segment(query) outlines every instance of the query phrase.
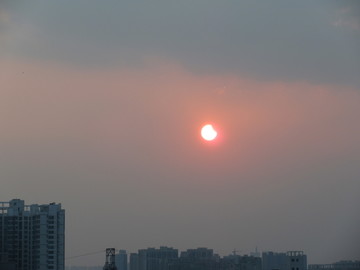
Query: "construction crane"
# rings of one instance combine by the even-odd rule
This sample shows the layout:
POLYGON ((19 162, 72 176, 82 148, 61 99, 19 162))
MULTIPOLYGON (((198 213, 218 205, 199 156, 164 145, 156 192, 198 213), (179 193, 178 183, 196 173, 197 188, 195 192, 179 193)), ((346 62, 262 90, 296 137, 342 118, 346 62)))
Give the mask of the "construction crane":
POLYGON ((232 252, 234 256, 237 255, 237 252, 241 252, 241 250, 236 250, 234 247, 234 250, 232 252))
POLYGON ((106 251, 106 255, 105 264, 103 268, 103 270, 117 270, 117 268, 115 262, 115 248, 107 248, 106 251))

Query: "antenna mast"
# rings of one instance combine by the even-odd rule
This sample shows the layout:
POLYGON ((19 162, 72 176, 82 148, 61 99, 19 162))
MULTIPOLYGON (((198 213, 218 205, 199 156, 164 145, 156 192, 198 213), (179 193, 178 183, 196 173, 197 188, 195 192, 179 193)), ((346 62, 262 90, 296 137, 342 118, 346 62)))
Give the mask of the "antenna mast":
POLYGON ((117 270, 117 268, 115 264, 115 248, 107 248, 106 251, 106 255, 105 266, 104 264, 103 270, 117 270))

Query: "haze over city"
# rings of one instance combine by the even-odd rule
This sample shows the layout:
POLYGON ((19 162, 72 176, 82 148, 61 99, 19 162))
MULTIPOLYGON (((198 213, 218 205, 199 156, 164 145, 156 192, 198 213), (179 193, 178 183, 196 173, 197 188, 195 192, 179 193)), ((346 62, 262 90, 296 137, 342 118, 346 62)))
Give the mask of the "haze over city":
MULTIPOLYGON (((149 247, 172 246, 182 250, 199 247, 211 248, 220 255, 228 255, 235 249, 245 254, 257 248, 261 251, 303 250, 307 254, 309 263, 329 263, 344 259, 359 260, 360 218, 359 208, 360 202, 360 5, 358 1, 218 1, 214 0, 150 1, 39 0, 27 1, 0 0, 0 202, 20 198, 29 203, 60 203, 66 212, 66 258, 112 247, 132 252, 149 247), (214 140, 208 141, 201 138, 201 127, 211 123, 218 134, 214 140)), ((103 265, 104 253, 65 262, 76 265, 103 265)))

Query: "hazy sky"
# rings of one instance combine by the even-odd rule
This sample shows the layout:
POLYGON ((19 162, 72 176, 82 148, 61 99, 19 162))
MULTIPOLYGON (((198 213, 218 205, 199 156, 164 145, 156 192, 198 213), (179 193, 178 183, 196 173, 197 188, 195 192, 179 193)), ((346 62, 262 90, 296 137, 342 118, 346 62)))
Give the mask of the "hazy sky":
MULTIPOLYGON (((221 255, 227 255, 235 248, 246 254, 257 247, 262 251, 304 250, 310 263, 329 263, 342 259, 359 259, 360 243, 360 5, 358 1, 222 1, 214 0, 148 1, 42 0, 26 1, 0 0, 0 201, 20 198, 29 203, 61 202, 66 211, 66 257, 74 256, 113 247, 133 252, 146 247, 172 246, 181 250, 203 246, 212 248, 221 255), (213 123, 220 135, 214 142, 208 143, 200 138, 200 127, 206 123, 213 123)), ((102 265, 105 253, 67 261, 68 265, 102 265)))

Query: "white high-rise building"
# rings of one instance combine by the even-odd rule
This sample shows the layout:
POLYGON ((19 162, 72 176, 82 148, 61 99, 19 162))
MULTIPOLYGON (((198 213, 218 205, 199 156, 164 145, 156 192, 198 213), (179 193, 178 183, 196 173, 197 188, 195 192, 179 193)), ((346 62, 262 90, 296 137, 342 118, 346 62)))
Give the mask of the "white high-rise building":
POLYGON ((9 202, 0 202, 0 255, 8 261, 0 263, 14 264, 17 270, 64 270, 65 232, 65 210, 61 208, 61 204, 57 204, 53 203, 41 205, 36 204, 30 205, 25 205, 24 201, 19 199, 14 199, 9 202))

